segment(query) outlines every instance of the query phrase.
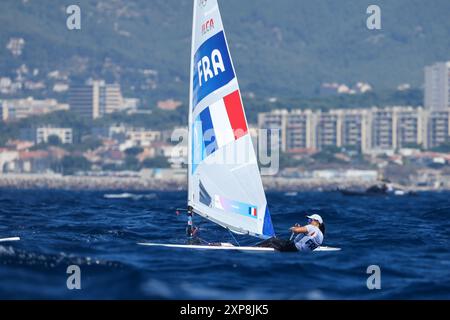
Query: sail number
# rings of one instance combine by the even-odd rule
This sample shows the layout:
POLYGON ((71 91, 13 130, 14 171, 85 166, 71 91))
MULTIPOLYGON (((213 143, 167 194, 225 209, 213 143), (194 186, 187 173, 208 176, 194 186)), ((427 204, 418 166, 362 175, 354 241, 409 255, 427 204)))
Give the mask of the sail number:
POLYGON ((219 74, 219 72, 225 72, 225 68, 222 57, 221 53, 218 49, 214 49, 211 54, 211 59, 207 56, 203 57, 198 63, 199 86, 202 86, 202 79, 203 77, 206 83, 208 80, 213 78, 219 74))
POLYGON ((201 44, 194 57, 193 84, 193 107, 195 107, 200 101, 211 93, 229 83, 235 76, 223 31, 213 36, 201 44))

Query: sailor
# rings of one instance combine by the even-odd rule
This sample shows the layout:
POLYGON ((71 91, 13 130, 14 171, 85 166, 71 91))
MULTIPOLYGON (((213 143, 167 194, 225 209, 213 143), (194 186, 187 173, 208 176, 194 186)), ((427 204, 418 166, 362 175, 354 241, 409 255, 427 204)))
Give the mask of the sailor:
POLYGON ((298 234, 294 240, 294 244, 298 251, 312 251, 319 247, 323 242, 325 231, 325 225, 323 220, 321 216, 317 214, 312 214, 314 215, 307 216, 308 220, 308 224, 305 226, 295 226, 289 229, 295 234, 298 234))
POLYGON ((307 216, 308 224, 304 226, 301 226, 297 224, 289 229, 294 235, 298 235, 292 240, 285 240, 274 237, 259 244, 256 246, 263 247, 270 247, 282 252, 293 252, 297 251, 308 252, 312 251, 319 247, 323 242, 325 231, 325 225, 321 216, 317 214, 307 216))

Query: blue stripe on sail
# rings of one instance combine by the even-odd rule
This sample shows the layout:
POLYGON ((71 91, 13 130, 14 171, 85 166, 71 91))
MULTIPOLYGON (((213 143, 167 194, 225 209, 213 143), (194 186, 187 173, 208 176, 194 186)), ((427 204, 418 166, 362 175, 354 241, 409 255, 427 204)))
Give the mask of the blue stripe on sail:
POLYGON ((266 209, 265 214, 263 228, 263 235, 268 237, 272 237, 276 235, 275 234, 273 226, 269 209, 267 205, 266 204, 266 209))
POLYGON ((215 206, 218 209, 242 215, 248 217, 252 218, 257 219, 257 211, 256 213, 257 208, 256 207, 249 204, 230 199, 220 196, 216 196, 215 201, 216 201, 215 206), (252 210, 254 209, 255 210, 255 214, 254 216, 252 210))
POLYGON ((203 140, 202 131, 202 125, 201 121, 199 117, 197 117, 193 125, 192 132, 192 173, 194 173, 197 167, 200 163, 205 157, 205 148, 203 140))
POLYGON ((235 76, 223 30, 204 42, 199 48, 194 57, 193 84, 193 103, 192 107, 194 110, 198 103, 211 93, 228 84, 235 76))
POLYGON ((218 149, 217 143, 214 131, 213 125, 209 108, 204 109, 200 114, 200 119, 202 123, 202 136, 205 148, 205 157, 208 156, 213 153, 218 149))

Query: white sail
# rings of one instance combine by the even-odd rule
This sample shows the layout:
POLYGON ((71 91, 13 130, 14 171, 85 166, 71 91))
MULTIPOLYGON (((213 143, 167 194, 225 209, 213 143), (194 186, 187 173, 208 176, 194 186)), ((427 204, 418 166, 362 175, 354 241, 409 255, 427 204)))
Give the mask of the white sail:
POLYGON ((191 62, 189 127, 189 175, 188 204, 194 208, 194 212, 236 233, 246 234, 262 238, 275 236, 255 154, 248 128, 237 79, 225 35, 217 0, 194 0, 194 9, 191 62))

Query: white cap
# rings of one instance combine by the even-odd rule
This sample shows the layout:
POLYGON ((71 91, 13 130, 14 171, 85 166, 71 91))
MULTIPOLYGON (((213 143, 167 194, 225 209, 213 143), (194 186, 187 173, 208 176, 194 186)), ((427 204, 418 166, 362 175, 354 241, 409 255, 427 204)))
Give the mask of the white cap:
POLYGON ((321 216, 317 214, 314 214, 310 216, 307 216, 307 218, 318 221, 321 224, 323 224, 323 220, 321 216))

